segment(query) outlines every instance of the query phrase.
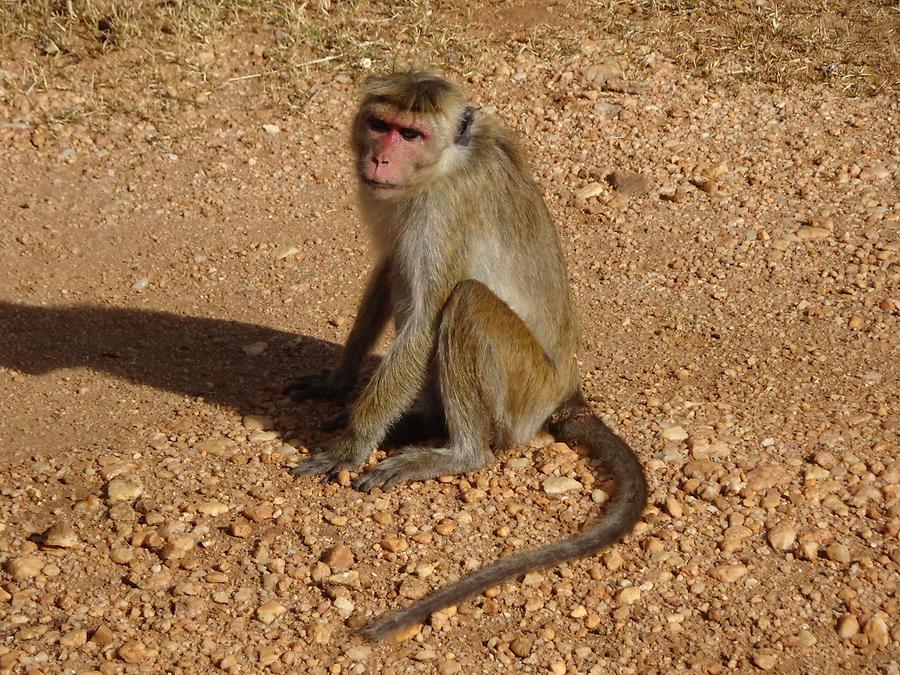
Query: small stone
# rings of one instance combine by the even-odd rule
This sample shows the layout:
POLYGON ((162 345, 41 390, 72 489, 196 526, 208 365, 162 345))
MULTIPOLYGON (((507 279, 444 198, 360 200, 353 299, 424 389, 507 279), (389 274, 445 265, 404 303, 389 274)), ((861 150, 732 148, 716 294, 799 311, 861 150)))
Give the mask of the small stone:
POLYGON ((686 440, 689 436, 686 430, 682 427, 678 425, 666 426, 661 430, 660 435, 663 439, 676 442, 680 442, 686 440))
POLYGON ((605 187, 600 182, 592 182, 579 189, 576 193, 576 200, 583 201, 601 194, 605 191, 605 187))
POLYGON ((814 226, 802 226, 797 230, 796 235, 800 240, 811 240, 827 238, 833 235, 830 231, 824 227, 814 226))
POLYGON ((752 656, 752 661, 755 666, 762 670, 770 670, 774 668, 777 662, 775 657, 773 654, 766 652, 757 652, 752 656))
POLYGON ((579 481, 568 477, 560 476, 552 476, 542 481, 542 486, 545 493, 551 495, 556 495, 575 490, 576 491, 581 490, 583 486, 579 481))
POLYGON ((136 477, 124 477, 122 478, 116 478, 108 482, 107 487, 107 496, 110 503, 119 503, 130 502, 140 497, 143 493, 143 485, 140 479, 136 477))
POLYGON ((617 601, 624 605, 629 605, 633 604, 639 600, 641 596, 641 591, 639 587, 633 586, 629 586, 620 590, 617 596, 617 601))
POLYGON ((322 557, 322 561, 326 563, 335 572, 349 569, 354 564, 354 556, 352 551, 348 546, 342 545, 336 545, 325 552, 322 557))
POLYGON ((521 658, 524 658, 530 655, 534 644, 534 638, 530 636, 520 636, 512 641, 509 647, 511 652, 515 655, 521 658))
POLYGON ((242 419, 242 423, 245 429, 249 431, 259 430, 264 431, 272 430, 274 427, 274 422, 271 417, 260 415, 245 415, 242 419))
POLYGON ((117 651, 118 658, 129 664, 138 664, 156 655, 155 651, 148 649, 141 641, 130 640, 121 645, 117 651))
POLYGON ((288 258, 294 256, 300 252, 300 249, 295 246, 283 246, 276 248, 273 252, 273 254, 276 259, 283 259, 288 258))
POLYGON ((814 635, 810 631, 805 629, 801 629, 797 634, 796 639, 798 646, 805 647, 809 647, 814 645, 817 641, 814 635))
POLYGON ((70 649, 76 649, 87 643, 87 630, 83 628, 79 628, 66 633, 60 637, 59 642, 61 646, 70 649))
POLYGON ((72 526, 68 522, 60 520, 43 533, 43 544, 48 547, 63 548, 70 548, 76 546, 79 540, 72 526))
POLYGON ((3 568, 17 581, 24 581, 40 574, 44 565, 43 561, 40 557, 33 555, 23 555, 7 560, 3 568))
POLYGON ((334 630, 334 626, 328 623, 316 622, 316 623, 307 628, 307 636, 314 644, 328 644, 331 640, 334 630))
POLYGON ((421 579, 414 577, 407 577, 401 583, 398 591, 400 596, 412 600, 417 600, 423 598, 429 593, 430 589, 429 585, 421 579))
POLYGON ((173 560, 182 558, 195 546, 195 541, 192 536, 184 534, 175 534, 170 537, 159 553, 160 557, 164 560, 173 560))
POLYGON ((880 648, 887 647, 890 641, 890 637, 887 625, 884 619, 879 615, 873 615, 866 623, 863 632, 869 639, 870 643, 880 648))
POLYGON ((134 558, 134 549, 129 546, 119 546, 111 549, 108 555, 111 561, 118 564, 129 564, 134 558))
POLYGON ((347 658, 354 662, 360 662, 366 660, 371 656, 372 652, 371 648, 363 645, 352 647, 346 650, 345 654, 347 658))
POLYGON ((775 550, 785 551, 789 550, 794 546, 797 537, 797 533, 793 522, 786 519, 779 522, 776 526, 769 530, 767 537, 770 544, 775 550))
POLYGON ((606 181, 619 193, 629 196, 640 196, 648 193, 652 189, 650 181, 648 177, 642 174, 633 172, 617 170, 613 172, 606 177, 606 181))
POLYGON ((827 546, 825 550, 828 559, 835 562, 844 563, 850 563, 850 553, 847 546, 839 543, 834 543, 827 546))
POLYGON ((854 615, 847 613, 840 618, 837 624, 837 634, 843 639, 848 639, 859 633, 859 625, 858 620, 854 615))
POLYGON ((848 322, 848 327, 852 330, 858 330, 863 328, 865 324, 863 317, 857 314, 851 316, 848 322))
POLYGON ((236 518, 229 526, 229 533, 236 538, 246 538, 252 535, 252 528, 249 522, 244 518, 236 518))
POLYGON ((213 438, 199 441, 193 445, 193 450, 198 453, 207 453, 216 456, 222 456, 228 449, 234 445, 234 442, 229 439, 223 438, 213 438))
POLYGON ((243 509, 241 513, 246 519, 256 524, 272 519, 274 512, 274 506, 270 503, 264 503, 243 509))
POLYGON ((101 647, 107 646, 113 643, 115 639, 115 635, 113 633, 108 627, 101 625, 94 632, 90 641, 101 647))
POLYGON ((215 501, 208 501, 204 502, 201 502, 195 505, 195 510, 200 514, 214 517, 228 512, 229 506, 221 502, 215 501))
POLYGON ((716 579, 729 583, 736 581, 747 573, 748 571, 747 567, 742 564, 724 564, 713 568, 712 573, 716 579))
POLYGON ((257 618, 263 623, 267 625, 271 624, 288 610, 282 605, 275 600, 271 600, 266 602, 257 608, 256 613, 257 618))
POLYGON ((269 666, 278 661, 281 653, 278 647, 274 645, 262 645, 259 649, 258 663, 264 667, 269 666))
POLYGON ((437 671, 439 675, 455 675, 462 672, 462 666, 456 661, 448 659, 441 659, 437 665, 437 671))
POLYGON ((277 124, 268 123, 262 125, 263 130, 270 135, 275 135, 280 132, 280 128, 277 124))
POLYGON ((683 514, 683 508, 680 502, 671 495, 667 497, 665 504, 667 513, 674 518, 681 518, 683 514))
POLYGON ((386 538, 381 543, 382 548, 386 551, 393 553, 401 552, 409 548, 406 539, 398 537, 399 538, 386 538))
POLYGON ((267 342, 258 341, 242 346, 242 350, 246 354, 250 356, 256 356, 260 355, 265 352, 268 346, 267 342))

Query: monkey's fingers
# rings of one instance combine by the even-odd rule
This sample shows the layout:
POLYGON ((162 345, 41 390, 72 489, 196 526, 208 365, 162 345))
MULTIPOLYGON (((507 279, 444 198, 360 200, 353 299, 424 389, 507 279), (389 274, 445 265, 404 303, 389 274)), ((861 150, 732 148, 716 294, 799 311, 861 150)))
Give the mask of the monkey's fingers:
POLYGON ((348 462, 335 458, 333 454, 328 451, 324 451, 309 457, 302 461, 290 471, 291 475, 295 477, 307 475, 324 475, 327 479, 332 480, 336 479, 341 470, 354 468, 348 462))
POLYGON ((301 401, 312 398, 337 398, 342 394, 341 390, 332 383, 329 377, 328 370, 321 373, 302 376, 290 382, 285 387, 283 392, 296 401, 301 401))
POLYGON ((378 486, 384 491, 388 491, 398 484, 409 479, 411 467, 407 458, 401 455, 385 459, 380 462, 368 472, 360 476, 353 481, 354 488, 367 493, 378 486))

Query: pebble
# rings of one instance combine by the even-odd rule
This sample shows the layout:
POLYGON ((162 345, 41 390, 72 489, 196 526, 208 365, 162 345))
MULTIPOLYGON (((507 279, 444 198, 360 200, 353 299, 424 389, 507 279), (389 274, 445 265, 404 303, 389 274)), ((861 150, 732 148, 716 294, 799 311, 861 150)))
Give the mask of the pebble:
POLYGON ((22 555, 7 560, 4 565, 4 569, 17 581, 24 581, 32 578, 40 574, 44 566, 43 560, 39 557, 34 555, 22 555))
POLYGON ((618 192, 627 196, 641 196, 648 193, 653 189, 649 178, 642 174, 633 172, 617 170, 613 172, 606 177, 606 181, 618 192))
POLYGON ((245 415, 242 419, 242 423, 245 429, 249 431, 268 431, 274 429, 274 420, 269 416, 249 414, 251 415, 245 415))
POLYGON ((825 228, 817 226, 801 226, 796 232, 797 237, 802 240, 812 240, 828 238, 832 236, 832 232, 825 228))
POLYGON ((143 484, 139 478, 135 477, 124 477, 122 478, 116 478, 108 482, 107 487, 107 495, 109 502, 114 504, 134 501, 143 494, 144 488, 143 484))
POLYGON ((769 542, 774 549, 782 551, 790 550, 795 544, 797 537, 797 532, 794 524, 792 521, 785 519, 769 530, 767 537, 769 542))
POLYGON ((639 587, 633 586, 629 586, 620 590, 616 597, 619 603, 626 605, 630 605, 635 603, 641 598, 641 591, 639 587))
POLYGON ((273 505, 269 503, 260 504, 248 507, 242 510, 241 515, 251 522, 258 524, 273 518, 275 510, 273 505))
POLYGON ((134 640, 129 640, 124 643, 118 648, 117 652, 118 658, 129 664, 137 664, 147 660, 156 655, 156 652, 147 648, 142 642, 134 640))
POLYGON ((712 571, 714 577, 719 580, 724 582, 731 583, 736 581, 747 574, 748 570, 746 566, 742 564, 737 563, 735 564, 725 564, 716 566, 712 571))
POLYGON ((229 449, 234 446, 234 442, 229 439, 223 438, 214 438, 199 441, 192 446, 194 451, 201 453, 207 453, 216 456, 221 456, 229 449))
POLYGON ((511 652, 518 657, 523 658, 528 657, 531 653, 534 643, 534 637, 528 636, 520 636, 512 641, 509 647, 511 652))
POLYGON ((599 182, 591 182, 579 189, 576 193, 576 198, 581 201, 583 201, 601 194, 607 189, 599 182))
POLYGON ((267 625, 271 624, 286 612, 288 609, 273 599, 264 603, 257 608, 256 613, 257 618, 263 623, 267 625))
POLYGON ((62 635, 59 641, 61 646, 71 649, 76 649, 87 643, 87 630, 83 628, 79 628, 70 631, 62 635))
POLYGON ((271 123, 267 123, 262 125, 263 130, 270 135, 276 135, 281 131, 280 127, 276 124, 271 123))
POLYGON ((336 545, 325 552, 322 557, 322 561, 324 562, 335 572, 348 569, 354 564, 354 556, 352 551, 348 546, 342 545, 336 545))
POLYGON ((218 501, 208 501, 204 502, 200 502, 194 506, 194 510, 201 514, 213 517, 226 513, 230 510, 228 505, 218 501))
POLYGON ((762 670, 771 670, 776 667, 777 662, 776 657, 772 654, 768 652, 757 652, 752 656, 752 661, 755 666, 762 670))
POLYGON ((866 623, 862 632, 869 638, 870 643, 880 648, 887 647, 890 642, 890 637, 887 624, 884 618, 879 615, 873 615, 866 623))
POLYGON ((583 488, 583 484, 572 478, 561 476, 552 476, 542 481, 542 487, 545 493, 551 495, 556 495, 571 491, 577 491, 583 488))
POLYGON ((79 543, 79 539, 71 525, 66 521, 60 521, 57 522, 49 528, 43 533, 43 544, 48 547, 63 548, 71 548, 75 546, 79 543))
POLYGON ((850 553, 847 546, 839 543, 832 543, 826 547, 825 552, 829 560, 841 563, 850 563, 850 553))
POLYGON ((859 633, 859 623, 857 618, 852 614, 847 613, 840 617, 837 624, 837 634, 843 639, 848 639, 859 633))
POLYGON ((346 650, 345 654, 347 658, 354 662, 359 662, 364 661, 372 655, 372 649, 366 646, 363 645, 352 647, 346 650))
POLYGON ((250 356, 256 356, 260 355, 265 352, 268 346, 266 342, 259 341, 251 343, 242 346, 242 351, 246 354, 250 356))
POLYGON ((665 440, 680 442, 686 440, 689 435, 683 427, 676 425, 664 427, 659 434, 665 440))

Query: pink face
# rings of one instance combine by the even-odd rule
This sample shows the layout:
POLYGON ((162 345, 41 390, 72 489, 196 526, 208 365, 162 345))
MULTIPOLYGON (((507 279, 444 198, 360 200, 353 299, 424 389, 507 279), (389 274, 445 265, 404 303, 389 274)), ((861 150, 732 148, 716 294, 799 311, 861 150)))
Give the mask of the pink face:
POLYGON ((374 110, 363 110, 357 120, 355 137, 360 155, 360 179, 373 195, 386 197, 415 185, 417 172, 425 166, 433 162, 432 131, 428 126, 403 115, 378 115, 374 110))

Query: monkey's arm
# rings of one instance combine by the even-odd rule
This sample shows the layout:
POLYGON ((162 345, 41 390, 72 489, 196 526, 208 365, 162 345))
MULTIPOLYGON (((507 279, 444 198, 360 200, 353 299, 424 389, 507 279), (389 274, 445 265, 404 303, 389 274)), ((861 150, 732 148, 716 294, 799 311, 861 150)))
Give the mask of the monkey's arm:
POLYGON ((309 457, 291 471, 292 475, 324 474, 332 479, 343 469, 357 469, 384 438, 390 426, 410 407, 423 384, 436 333, 434 318, 424 323, 414 319, 406 323, 355 404, 347 427, 332 448, 309 457))
POLYGON ((390 263, 384 259, 371 273, 358 308, 357 316, 341 354, 337 367, 329 372, 307 375, 293 381, 286 387, 286 393, 296 400, 302 400, 308 398, 334 398, 343 399, 355 384, 363 361, 382 332, 390 315, 391 302, 390 291, 390 263))

